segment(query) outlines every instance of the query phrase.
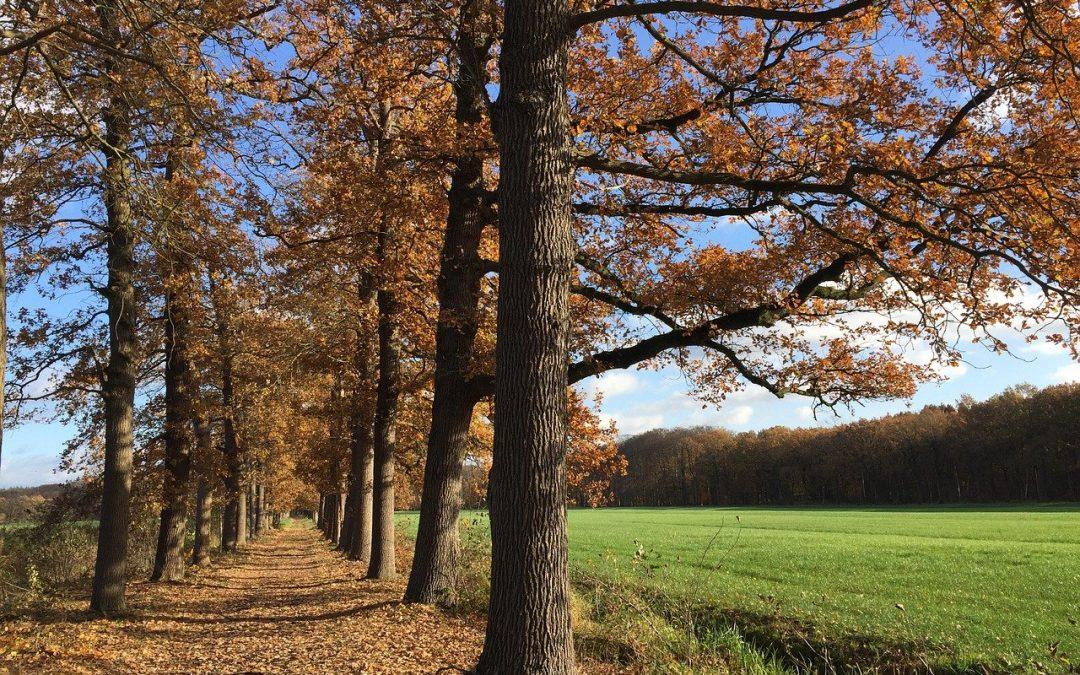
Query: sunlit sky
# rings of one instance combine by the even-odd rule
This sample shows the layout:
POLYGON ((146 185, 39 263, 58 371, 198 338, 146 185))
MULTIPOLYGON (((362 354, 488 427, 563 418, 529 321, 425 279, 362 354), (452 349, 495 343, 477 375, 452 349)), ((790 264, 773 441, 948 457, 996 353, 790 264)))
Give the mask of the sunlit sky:
MULTIPOLYGON (((1080 381, 1080 365, 1059 349, 1042 343, 1016 345, 1013 355, 993 355, 981 347, 974 347, 966 352, 966 363, 946 371, 947 381, 924 385, 913 399, 884 402, 871 402, 850 411, 819 411, 815 420, 810 400, 796 396, 779 400, 764 390, 753 386, 733 395, 720 407, 706 406, 688 395, 688 385, 676 370, 629 370, 612 372, 600 378, 591 378, 578 385, 587 393, 601 392, 603 396, 602 415, 616 421, 620 434, 630 435, 654 428, 699 425, 722 426, 736 431, 755 430, 778 425, 793 426, 826 426, 853 419, 874 417, 938 403, 952 403, 965 393, 982 400, 1013 385, 1028 383, 1041 387, 1068 381, 1080 381)), ((0 488, 63 481, 69 476, 55 472, 62 446, 70 435, 70 431, 57 424, 31 424, 5 432, 0 488)))
MULTIPOLYGON (((623 370, 584 380, 577 386, 588 395, 602 393, 601 415, 616 422, 620 435, 625 436, 655 428, 700 425, 720 426, 736 431, 758 430, 774 426, 825 426, 921 408, 929 404, 952 403, 966 394, 981 401, 1011 386, 1026 383, 1041 387, 1067 382, 1080 382, 1080 366, 1063 349, 1046 343, 1027 343, 1007 328, 998 334, 1013 350, 1011 354, 995 354, 976 344, 963 350, 964 363, 940 371, 945 381, 923 385, 911 400, 874 401, 849 409, 814 411, 811 400, 793 395, 779 400, 765 390, 752 385, 729 396, 722 406, 705 405, 689 396, 690 387, 677 370, 623 370)), ((31 485, 65 480, 69 477, 56 471, 61 450, 73 432, 60 424, 37 423, 6 430, 0 472, 0 487, 31 485)), ((51 305, 33 292, 9 298, 9 317, 14 316, 22 306, 47 308, 51 314, 64 314, 89 297, 68 296, 61 305, 51 305)), ((749 246, 754 238, 753 229, 720 227, 705 235, 708 240, 735 250, 749 246)), ((884 59, 912 51, 921 56, 919 47, 884 34, 874 47, 884 59)), ((909 359, 919 364, 929 356, 926 350, 915 345, 909 359)), ((1005 117, 1005 111, 989 105, 991 119, 1005 117)), ((650 38, 644 37, 645 49, 650 38)))

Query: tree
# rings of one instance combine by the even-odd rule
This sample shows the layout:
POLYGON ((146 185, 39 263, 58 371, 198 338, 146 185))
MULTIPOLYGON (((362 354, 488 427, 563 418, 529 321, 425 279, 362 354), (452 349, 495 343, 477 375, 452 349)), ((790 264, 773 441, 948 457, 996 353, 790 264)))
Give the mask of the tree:
POLYGON ((568 36, 565 29, 570 7, 562 0, 512 0, 506 4, 502 50, 499 58, 500 84, 495 133, 499 147, 499 289, 496 358, 494 385, 495 407, 493 459, 489 488, 492 540, 491 590, 485 646, 477 667, 479 673, 531 672, 572 673, 575 669, 570 619, 565 522, 566 365, 569 357, 569 293, 574 256, 570 203, 572 190, 567 85, 568 36))
POLYGON ((903 341, 924 340, 940 363, 958 358, 945 336, 951 323, 960 322, 996 347, 990 326, 1060 316, 1067 327, 1075 326, 1076 265, 1060 265, 1060 251, 1075 261, 1074 212, 1067 195, 1075 143, 1064 142, 1052 166, 1038 158, 1077 129, 1066 113, 1076 89, 1049 83, 1074 80, 1067 46, 1074 37, 1056 8, 987 11, 858 1, 829 7, 778 4, 759 7, 665 1, 599 6, 574 15, 560 2, 507 2, 498 100, 500 277, 499 342, 495 376, 496 432, 491 494, 493 563, 488 635, 479 671, 572 671, 565 601, 565 533, 561 510, 563 443, 563 392, 544 387, 554 365, 569 361, 565 322, 570 269, 568 163, 585 170, 577 212, 598 220, 577 260, 587 272, 579 293, 637 321, 624 323, 622 344, 583 353, 569 368, 569 380, 665 358, 681 364, 703 396, 717 400, 744 380, 776 393, 809 395, 827 405, 908 394, 932 371, 905 361, 903 341), (940 88, 976 91, 959 109, 924 91, 911 58, 883 61, 867 46, 884 26, 908 32, 935 54, 940 88), (688 226, 700 218, 748 218, 759 239, 743 251, 685 240, 688 226), (992 96, 1006 89, 1016 106, 1009 128, 976 125, 968 116, 992 96), (571 33, 588 43, 573 68, 579 147, 569 147, 566 56, 571 33), (1044 299, 1034 309, 1013 299, 1021 279, 1040 289, 1044 299), (854 311, 877 312, 887 320, 857 324, 845 319, 854 311), (686 14, 687 22, 655 23, 650 15, 686 14), (818 342, 809 331, 824 325, 839 333, 818 342), (614 34, 596 29, 595 23, 614 21, 614 34), (1061 203, 1061 212, 1048 216, 1046 203, 1061 203))

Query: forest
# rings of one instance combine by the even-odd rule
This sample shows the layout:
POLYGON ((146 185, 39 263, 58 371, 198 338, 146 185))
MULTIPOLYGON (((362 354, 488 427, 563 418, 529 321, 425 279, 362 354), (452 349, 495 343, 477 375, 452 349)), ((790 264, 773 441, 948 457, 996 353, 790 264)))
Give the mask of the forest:
POLYGON ((615 504, 639 506, 707 505, 902 504, 983 503, 1019 501, 1080 502, 1080 385, 1062 385, 1040 390, 1027 386, 1010 389, 981 403, 966 398, 954 406, 928 406, 922 410, 825 428, 792 429, 781 427, 739 434, 713 428, 653 430, 619 442, 628 464, 626 475, 613 480, 615 504))
MULTIPOLYGON (((264 608, 260 633, 298 588, 285 561, 340 571, 309 586, 348 579, 345 596, 366 594, 385 620, 458 604, 471 557, 461 525, 465 498, 486 494, 483 627, 473 646, 443 659, 479 673, 577 673, 566 505, 602 505, 627 467, 601 405, 575 384, 624 368, 672 368, 703 406, 717 406, 748 385, 831 409, 911 396, 978 348, 1000 354, 1035 343, 1078 357, 1080 314, 1080 26, 1072 0, 753 0, 745 4, 700 0, 0 0, 0 327, 3 428, 58 424, 69 433, 60 461, 99 501, 89 582, 78 602, 86 622, 43 621, 110 640, 117 616, 155 617, 152 609, 215 601, 195 591, 203 572, 226 575, 215 616, 264 608), (330 550, 307 529, 274 530, 293 512, 316 512, 330 550), (402 543, 395 510, 418 507, 416 527, 402 543), (264 588, 246 560, 274 582, 264 588)), ((1016 447, 1029 478, 950 455, 926 487, 854 468, 834 450, 856 427, 820 437, 824 453, 762 433, 752 444, 794 458, 768 468, 758 454, 716 454, 707 492, 653 495, 655 502, 705 500, 903 500, 923 488, 928 500, 1075 493, 1075 471, 1052 477, 1055 431, 1047 429, 1046 456, 1016 447), (833 461, 836 476, 787 475, 808 463, 821 472, 833 461)), ((976 407, 923 413, 927 425, 993 414, 976 407)), ((355 647, 305 658, 309 671, 367 666, 335 664, 355 647)), ((67 635, 34 649, 41 659, 62 646, 91 644, 67 635)), ((417 646, 407 668, 390 659, 374 669, 424 672, 417 646)), ((19 592, 39 588, 38 568, 23 564, 19 592)), ((139 658, 140 649, 101 648, 92 658, 139 658)), ((248 670, 232 651, 220 667, 248 670)))

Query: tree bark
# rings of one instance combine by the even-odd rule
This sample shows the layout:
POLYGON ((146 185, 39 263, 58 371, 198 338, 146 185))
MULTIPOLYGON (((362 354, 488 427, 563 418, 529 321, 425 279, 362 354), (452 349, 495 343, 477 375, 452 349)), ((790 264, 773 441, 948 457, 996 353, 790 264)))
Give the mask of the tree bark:
POLYGON ((565 0, 508 0, 505 6, 496 133, 500 153, 499 218, 500 246, 500 281, 497 330, 493 462, 489 486, 492 541, 491 589, 485 645, 477 667, 477 673, 541 673, 552 675, 576 672, 568 601, 565 474, 569 295, 574 249, 571 226, 571 172, 566 84, 568 6, 565 0))
MULTIPOLYGON (((129 149, 132 138, 131 113, 121 92, 113 92, 104 116, 105 143, 102 149, 106 162, 104 177, 104 198, 106 209, 107 264, 108 278, 106 291, 109 326, 109 358, 103 390, 105 421, 104 478, 95 569, 90 606, 91 611, 105 615, 120 613, 125 610, 125 596, 132 471, 134 405, 137 362, 135 271, 135 226, 131 203, 133 168, 129 149)), ((121 39, 116 6, 112 0, 106 0, 97 7, 102 33, 109 39, 118 43, 121 39)), ((116 74, 115 64, 107 58, 104 70, 113 78, 116 74)))
POLYGON ((198 566, 208 565, 211 561, 210 555, 211 541, 211 523, 213 503, 211 491, 207 482, 203 480, 198 483, 197 489, 195 533, 192 560, 192 564, 198 566))
MULTIPOLYGON (((479 150, 471 150, 456 159, 448 197, 448 215, 441 257, 437 291, 440 310, 437 320, 433 400, 418 529, 411 571, 404 598, 408 602, 451 605, 456 601, 456 581, 458 562, 458 523, 461 507, 461 477, 472 416, 476 401, 467 384, 477 329, 481 279, 484 273, 480 264, 479 247, 485 221, 485 204, 483 174, 484 157, 479 150)), ((484 118, 489 42, 483 31, 483 4, 475 1, 464 6, 456 47, 459 62, 454 87, 456 99, 455 119, 462 142, 484 118)))
MULTIPOLYGON (((192 275, 183 243, 169 240, 161 254, 165 259, 165 315, 164 319, 165 351, 165 411, 163 504, 152 581, 178 581, 184 577, 183 547, 187 521, 189 481, 191 468, 191 441, 190 426, 193 420, 195 386, 190 359, 189 338, 191 319, 186 300, 182 295, 190 286, 192 275)), ((166 180, 172 180, 176 158, 174 153, 170 157, 166 180)))
MULTIPOLYGON (((393 280, 385 280, 378 292, 379 328, 379 374, 374 425, 374 472, 373 515, 371 553, 367 575, 371 579, 392 579, 396 575, 395 552, 394 497, 397 414, 400 394, 400 349, 397 324, 399 307, 393 280)), ((394 226, 388 219, 384 219, 379 231, 378 258, 385 265, 395 244, 393 230, 394 226)))
POLYGON ((223 552, 234 552, 240 544, 246 542, 246 497, 243 480, 243 464, 238 436, 235 426, 234 395, 234 369, 231 324, 227 311, 216 297, 215 273, 211 272, 211 298, 215 315, 221 361, 220 372, 223 417, 222 422, 222 449, 226 466, 226 473, 224 480, 226 501, 223 513, 222 540, 221 547, 223 552))
POLYGON ((238 487, 237 494, 237 515, 236 519, 237 525, 237 546, 242 545, 247 543, 249 539, 248 532, 248 488, 246 482, 241 482, 238 487))
MULTIPOLYGON (((358 336, 354 358, 357 381, 353 392, 350 425, 351 467, 350 497, 353 501, 353 516, 350 522, 348 557, 353 560, 369 561, 371 557, 374 477, 374 442, 373 431, 375 408, 368 387, 376 379, 376 366, 373 340, 369 337, 369 333, 358 326, 358 336)), ((362 305, 372 305, 375 301, 374 285, 371 279, 365 278, 360 280, 358 290, 362 305)))

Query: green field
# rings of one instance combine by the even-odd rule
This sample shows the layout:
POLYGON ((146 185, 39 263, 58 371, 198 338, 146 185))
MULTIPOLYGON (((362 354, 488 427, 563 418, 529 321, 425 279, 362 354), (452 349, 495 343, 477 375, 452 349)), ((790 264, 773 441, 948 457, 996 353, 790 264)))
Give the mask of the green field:
POLYGON ((1080 508, 1080 505, 1027 505, 1021 506, 894 508, 653 508, 575 509, 568 512, 572 572, 607 580, 658 589, 667 597, 681 598, 743 616, 748 624, 756 617, 783 617, 814 627, 817 633, 839 640, 858 635, 881 645, 914 644, 928 646, 929 662, 942 670, 980 663, 993 669, 1037 670, 1043 663, 1051 673, 1066 669, 1062 655, 1080 664, 1080 508))

